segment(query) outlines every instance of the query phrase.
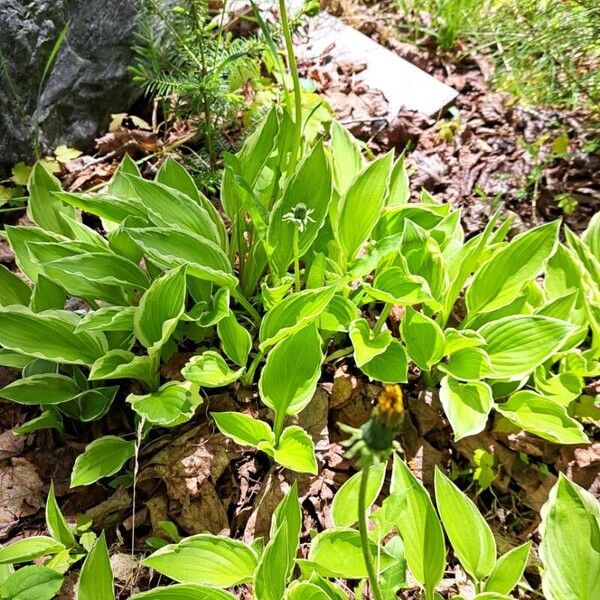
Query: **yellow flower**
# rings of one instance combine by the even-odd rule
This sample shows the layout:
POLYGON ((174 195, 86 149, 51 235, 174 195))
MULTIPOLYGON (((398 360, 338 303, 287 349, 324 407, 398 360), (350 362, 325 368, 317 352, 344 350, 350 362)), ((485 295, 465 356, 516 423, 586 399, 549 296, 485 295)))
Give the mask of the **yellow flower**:
POLYGON ((376 411, 377 416, 384 426, 394 430, 398 428, 402 421, 404 410, 403 394, 400 386, 396 384, 390 385, 386 384, 383 390, 379 396, 376 411))

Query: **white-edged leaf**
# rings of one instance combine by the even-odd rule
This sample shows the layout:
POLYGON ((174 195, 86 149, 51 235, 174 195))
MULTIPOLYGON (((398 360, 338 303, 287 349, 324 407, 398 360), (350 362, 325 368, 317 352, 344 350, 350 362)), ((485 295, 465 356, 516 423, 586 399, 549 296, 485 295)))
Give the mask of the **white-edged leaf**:
POLYGON ((85 447, 85 452, 76 458, 71 477, 71 487, 89 485, 102 478, 110 476, 119 471, 128 460, 135 455, 135 444, 116 436, 105 436, 95 440, 85 447))
POLYGON ((202 387, 215 388, 227 386, 236 381, 244 371, 243 367, 234 372, 227 364, 223 358, 219 353, 212 351, 207 351, 200 355, 192 357, 182 370, 183 376, 189 381, 202 387))

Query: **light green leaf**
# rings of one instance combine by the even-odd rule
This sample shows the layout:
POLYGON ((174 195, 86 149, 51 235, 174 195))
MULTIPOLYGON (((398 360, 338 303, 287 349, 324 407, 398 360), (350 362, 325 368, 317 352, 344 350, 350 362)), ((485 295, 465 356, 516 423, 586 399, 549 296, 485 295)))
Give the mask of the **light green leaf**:
POLYGON ((323 359, 321 347, 321 340, 314 325, 309 325, 278 343, 269 354, 259 380, 259 392, 262 400, 266 405, 277 413, 278 419, 283 419, 286 414, 291 415, 296 414, 305 408, 312 398, 321 374, 321 366, 323 359))
POLYGON ((78 322, 77 317, 71 313, 60 311, 49 311, 42 313, 34 313, 25 307, 14 306, 10 307, 0 307, 0 346, 39 358, 64 363, 90 365, 107 352, 107 343, 103 334, 99 332, 75 332, 78 322))
POLYGON ((86 314, 79 322, 76 328, 76 333, 84 331, 133 331, 135 307, 105 306, 86 314))
POLYGON ((184 378, 202 387, 215 388, 227 386, 236 381, 242 375, 244 368, 235 371, 231 370, 221 355, 213 351, 207 351, 202 354, 191 358, 182 371, 184 378))
POLYGON ((361 369, 367 376, 373 380, 385 383, 398 383, 407 381, 408 373, 408 361, 406 351, 401 343, 397 339, 393 339, 386 350, 361 367, 361 369))
POLYGON ((584 432, 581 424, 569 416, 564 406, 528 390, 522 390, 516 392, 509 397, 508 401, 496 407, 499 412, 513 423, 527 431, 558 444, 582 444, 589 443, 589 439, 584 432))
POLYGON ((334 285, 327 287, 305 290, 301 292, 292 294, 271 309, 264 317, 262 321, 259 334, 260 343, 260 349, 264 351, 273 345, 318 319, 334 296, 336 290, 334 285))
POLYGON ((20 540, 9 545, 0 548, 0 564, 9 564, 22 563, 34 560, 44 556, 53 555, 65 549, 65 546, 60 542, 48 536, 32 536, 20 540))
POLYGON ((197 387, 187 382, 168 381, 155 392, 144 395, 129 394, 126 400, 134 411, 148 422, 154 425, 164 427, 173 427, 186 422, 193 417, 196 409, 202 402, 197 387))
POLYGON ((119 471, 128 460, 135 455, 135 444, 116 436, 105 436, 95 440, 87 446, 84 452, 76 458, 71 477, 71 487, 89 485, 102 478, 110 476, 119 471))
POLYGON ((402 338, 405 342, 408 354, 421 369, 428 370, 442 358, 444 349, 444 335, 442 330, 438 324, 430 318, 423 314, 414 310, 407 306, 405 314, 401 322, 401 334, 402 338))
POLYGON ((422 484, 417 480, 403 461, 395 453, 394 458, 392 480, 390 490, 395 503, 397 503, 396 520, 396 525, 404 543, 406 559, 411 572, 420 584, 428 590, 432 591, 442 578, 446 563, 446 550, 444 537, 441 525, 429 494, 422 484))
POLYGON ((187 274, 202 280, 208 281, 231 288, 237 286, 237 280, 233 274, 231 265, 225 252, 215 243, 192 233, 166 228, 146 228, 136 229, 124 228, 135 243, 158 264, 168 268, 175 268, 179 266, 187 266, 187 274))
POLYGON ((477 508, 469 498, 464 494, 436 466, 435 473, 435 490, 438 509, 445 529, 456 555, 464 569, 476 580, 481 581, 491 573, 496 563, 496 543, 490 528, 477 508))
POLYGON ((294 556, 289 553, 289 524, 284 520, 277 527, 260 558, 254 577, 254 591, 255 597, 261 600, 278 600, 283 598, 289 575, 294 565, 294 556))
POLYGON ((27 212, 32 221, 43 229, 65 235, 69 235, 69 228, 60 217, 61 213, 75 218, 75 212, 73 208, 62 203, 53 193, 61 191, 60 181, 38 162, 34 166, 28 180, 28 186, 29 196, 27 212))
POLYGON ((185 268, 181 267, 169 272, 155 280, 142 297, 134 315, 134 331, 136 336, 145 347, 151 352, 155 352, 163 346, 171 336, 185 310, 186 290, 186 275, 185 268))
POLYGON ((136 217, 141 219, 144 223, 148 221, 148 212, 141 204, 135 196, 121 196, 109 194, 103 194, 73 193, 62 192, 53 194, 64 203, 76 207, 86 212, 97 216, 106 221, 119 224, 125 221, 130 217, 136 217))
POLYGON ((366 284, 362 284, 368 295, 379 301, 392 304, 405 305, 413 305, 432 301, 433 299, 430 292, 428 283, 423 277, 407 274, 404 270, 399 267, 389 267, 377 275, 372 285, 366 284))
POLYGON ((500 558, 485 585, 485 592, 494 592, 500 594, 509 594, 521 579, 527 564, 532 542, 528 542, 510 550, 500 558))
POLYGON ((12 430, 15 435, 23 435, 35 431, 46 429, 55 429, 62 433, 64 430, 61 414, 54 408, 49 409, 44 411, 39 415, 12 430))
POLYGON ((144 592, 133 594, 129 600, 235 600, 234 596, 227 592, 213 587, 193 584, 176 584, 165 587, 160 587, 144 592))
POLYGON ((560 474, 559 479, 551 491, 549 499, 542 509, 542 519, 540 553, 544 566, 542 585, 544 596, 553 600, 596 600, 600 591, 600 547, 598 543, 600 536, 600 504, 590 493, 568 480, 564 475, 560 474))
POLYGON ((395 162, 391 177, 389 195, 387 202, 389 207, 404 205, 408 203, 410 196, 410 184, 405 162, 405 154, 403 152, 399 159, 395 162))
POLYGON ((239 324, 234 314, 231 311, 227 316, 218 322, 217 327, 217 332, 222 344, 224 353, 234 362, 240 366, 244 366, 247 362, 250 351, 252 347, 252 339, 250 333, 243 326, 239 324))
MULTIPOLYGON (((353 526, 358 520, 358 498, 360 485, 360 481, 362 473, 360 472, 354 475, 343 484, 337 492, 333 500, 331 507, 331 516, 334 527, 346 527, 353 526)), ((379 495, 384 481, 387 463, 382 463, 369 467, 368 483, 367 484, 366 503, 367 510, 373 504, 379 495)))
POLYGON ((185 538, 178 543, 164 546, 142 561, 144 566, 154 569, 160 573, 178 582, 227 587, 238 585, 251 580, 257 565, 257 557, 253 550, 239 541, 220 536, 204 533, 185 538))
POLYGON ((200 202, 200 194, 194 180, 188 172, 180 163, 169 156, 168 155, 161 165, 156 175, 156 181, 164 185, 177 190, 196 202, 200 202))
POLYGON ((273 452, 273 456, 274 460, 286 468, 299 473, 309 473, 315 475, 319 472, 315 456, 314 442, 303 428, 296 426, 289 426, 283 430, 279 440, 279 443, 273 452))
POLYGON ((380 216, 388 191, 388 187, 393 164, 393 150, 376 160, 366 167, 353 182, 345 194, 341 197, 339 207, 339 221, 337 225, 337 237, 347 259, 352 259, 360 247, 368 239, 380 216))
POLYGON ((77 600, 114 600, 115 596, 114 594, 113 575, 107 546, 104 531, 96 541, 85 560, 81 570, 77 596, 77 600))
POLYGON ((333 161, 333 173, 337 191, 340 195, 345 194, 348 189, 363 168, 364 162, 358 142, 351 133, 334 119, 331 124, 331 145, 333 161))
POLYGON ((287 528, 288 554, 288 561, 289 565, 288 578, 292 573, 294 567, 294 563, 298 550, 303 521, 301 506, 298 496, 298 490, 297 481, 294 481, 287 493, 275 509, 271 520, 270 537, 275 536, 282 523, 286 522, 287 528))
POLYGON ((438 370, 449 374, 456 379, 467 381, 477 381, 485 378, 492 372, 490 358, 483 349, 474 347, 468 347, 457 351, 451 355, 446 363, 438 364, 438 370))
POLYGON ((155 368, 152 360, 148 355, 137 356, 130 352, 118 349, 113 349, 100 358, 92 365, 89 376, 89 380, 93 381, 107 379, 114 379, 133 378, 151 387, 155 384, 155 368))
POLYGON ((58 505, 56 500, 53 481, 51 483, 46 503, 45 514, 46 522, 48 530, 53 538, 58 542, 69 548, 75 546, 75 538, 73 533, 58 505))
POLYGON ((498 252, 477 271, 471 284, 466 293, 466 302, 469 315, 474 315, 480 312, 489 312, 512 302, 519 294, 525 283, 535 279, 542 271, 546 262, 556 250, 558 244, 559 220, 532 229, 516 237, 505 247, 498 252))
POLYGON ((441 382, 440 395, 440 400, 447 418, 451 425, 454 433, 454 440, 458 441, 462 438, 477 434, 484 430, 493 404, 492 389, 485 382, 476 382, 463 384, 450 377, 444 377, 441 382))
POLYGON ((243 413, 231 412, 212 412, 211 414, 219 430, 225 435, 234 440, 237 444, 244 445, 249 445, 257 448, 263 444, 273 448, 275 442, 275 438, 273 432, 268 424, 243 413))
POLYGON ((528 374, 545 361, 556 352, 560 350, 565 340, 576 328, 568 322, 538 315, 514 315, 490 322, 479 329, 478 333, 487 341, 485 349, 490 359, 492 371, 491 378, 509 378, 518 379, 528 374))
POLYGON ((0 586, 0 597, 9 600, 52 600, 60 590, 63 584, 63 575, 52 569, 47 567, 35 565, 29 565, 21 568, 9 576, 0 586))
POLYGON ((450 355, 462 349, 476 347, 480 347, 485 345, 485 339, 476 332, 469 329, 457 330, 453 328, 448 328, 444 330, 445 340, 444 355, 450 355))
POLYGON ((119 389, 119 386, 111 386, 109 387, 98 387, 81 392, 77 397, 70 401, 60 405, 60 411, 74 419, 84 422, 88 422, 100 419, 108 412, 114 400, 119 389))
POLYGON ((14 304, 26 305, 30 303, 31 292, 30 288, 25 284, 23 280, 3 266, 0 265, 0 306, 8 306, 14 304))
POLYGON ((350 325, 349 330, 349 335, 353 345, 356 366, 360 368, 374 358, 387 350, 392 340, 392 336, 390 332, 386 330, 378 334, 374 333, 365 319, 362 318, 354 320, 350 325))
POLYGON ((582 235, 581 238, 587 245, 592 253, 599 262, 600 260, 600 212, 596 212, 591 218, 587 228, 582 235))
MULTIPOLYGON (((318 565, 320 574, 330 577, 353 579, 362 579, 368 577, 361 546, 360 535, 357 530, 346 528, 333 528, 317 534, 312 540, 308 560, 318 565)), ((378 572, 383 571, 395 562, 394 558, 374 542, 369 541, 369 549, 372 561, 378 572)))
POLYGON ((10 384, 4 388, 0 389, 0 397, 22 404, 29 405, 50 405, 63 403, 76 397, 81 391, 74 380, 62 375, 49 373, 47 374, 38 374, 20 379, 10 384))
POLYGON ((305 581, 300 582, 296 581, 287 589, 283 600, 330 600, 330 596, 323 590, 316 585, 312 583, 305 581))

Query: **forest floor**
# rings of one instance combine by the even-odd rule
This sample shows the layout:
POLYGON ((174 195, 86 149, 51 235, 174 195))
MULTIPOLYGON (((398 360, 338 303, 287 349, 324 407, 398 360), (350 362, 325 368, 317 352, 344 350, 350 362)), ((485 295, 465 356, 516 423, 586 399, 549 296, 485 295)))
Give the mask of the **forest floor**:
MULTIPOLYGON (((477 234, 495 209, 512 214, 516 231, 562 216, 573 230, 580 232, 600 205, 600 154, 591 148, 585 114, 521 106, 505 93, 493 90, 488 83, 490 66, 484 56, 475 54, 459 60, 423 45, 415 46, 397 40, 388 22, 366 12, 351 24, 460 92, 453 110, 433 119, 405 111, 389 122, 383 118, 385 98, 360 84, 361 65, 336 65, 326 59, 300 66, 304 75, 314 81, 318 92, 330 101, 339 119, 377 153, 393 147, 406 152, 414 194, 423 188, 442 200, 461 207, 466 233, 477 234), (572 214, 565 215, 555 200, 560 193, 577 201, 572 214)), ((126 410, 118 405, 103 419, 89 426, 72 422, 63 436, 49 430, 15 437, 10 430, 34 416, 35 409, 0 402, 0 544, 44 531, 44 501, 51 479, 55 484, 60 506, 68 518, 85 513, 92 517, 95 528, 113 530, 113 568, 123 598, 156 582, 129 555, 135 521, 135 552, 147 552, 145 537, 160 534, 159 520, 172 519, 188 535, 206 530, 250 540, 268 534, 272 514, 290 481, 260 453, 245 451, 216 431, 208 417, 209 411, 233 409, 264 417, 256 392, 239 387, 209 396, 193 421, 153 440, 142 449, 135 510, 130 490, 101 484, 70 491, 69 478, 74 460, 89 442, 103 434, 121 435, 132 430, 126 410)), ((540 509, 560 471, 600 498, 600 431, 595 427, 595 443, 588 447, 557 446, 529 434, 498 431, 493 424, 483 433, 455 443, 437 397, 409 382, 405 390, 407 414, 400 442, 411 468, 430 486, 435 465, 444 465, 470 493, 494 530, 501 552, 536 535, 540 509), (496 456, 495 477, 490 488, 479 492, 472 475, 481 466, 471 462, 475 450, 483 449, 496 456)), ((359 428, 368 418, 380 388, 367 382, 343 360, 328 365, 310 410, 296 417, 315 440, 320 467, 318 476, 297 476, 304 517, 304 534, 331 526, 329 511, 334 493, 354 473, 344 454, 339 423, 359 428)), ((68 189, 86 189, 108 180, 126 148, 144 156, 185 139, 191 134, 184 124, 164 140, 124 119, 124 126, 99 139, 96 157, 80 157, 66 165, 61 178, 68 189)), ((177 353, 162 371, 165 378, 176 380, 189 355, 177 353)), ((0 263, 14 269, 14 258, 5 243, 0 240, 0 263)), ((0 367, 0 388, 16 379, 19 373, 0 367)), ((460 592, 460 578, 454 572, 448 576, 446 591, 460 592)), ((538 570, 532 565, 525 574, 533 589, 539 588, 538 570)), ((600 392, 600 380, 588 385, 587 395, 594 396, 600 392)), ((391 314, 390 327, 398 327, 398 315, 391 314)), ((151 174, 155 160, 149 160, 143 168, 151 174)), ((400 597, 412 598, 410 589, 400 597)), ((62 598, 72 597, 67 589, 62 598)))

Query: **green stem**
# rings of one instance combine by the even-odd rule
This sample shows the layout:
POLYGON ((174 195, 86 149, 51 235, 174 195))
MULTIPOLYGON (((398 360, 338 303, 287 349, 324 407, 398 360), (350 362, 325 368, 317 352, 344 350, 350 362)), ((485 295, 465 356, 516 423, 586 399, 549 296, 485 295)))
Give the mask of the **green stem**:
POLYGON ((293 82, 295 111, 293 143, 288 171, 289 174, 293 173, 296 165, 301 144, 302 130, 302 101, 300 81, 296 59, 294 51, 291 31, 285 4, 285 0, 279 0, 279 6, 281 22, 285 42, 289 68, 293 82))
POLYGON ((252 318, 253 321, 256 326, 259 326, 261 318, 258 312, 250 303, 245 297, 241 291, 236 288, 232 288, 231 293, 232 297, 247 311, 252 318))
POLYGON ((257 368, 264 356, 264 352, 259 351, 255 356, 250 366, 243 377, 243 381, 245 385, 251 385, 253 382, 254 376, 257 368))
POLYGON ((297 225, 294 229, 293 242, 294 263, 295 285, 295 291, 299 292, 301 288, 300 273, 299 250, 299 230, 297 225))
POLYGON ((376 335, 380 333, 391 311, 393 305, 390 303, 386 303, 374 327, 373 332, 376 335))
POLYGON ((352 354, 354 350, 353 347, 349 347, 345 348, 342 348, 336 351, 331 354, 326 358, 325 362, 328 363, 334 362, 339 359, 352 354))
POLYGON ((377 575, 372 559, 368 535, 366 496, 368 483, 369 469, 369 465, 362 465, 358 503, 359 521, 359 529, 363 556, 367 570, 373 600, 382 600, 382 595, 377 575))
POLYGON ((285 419, 286 415, 284 411, 280 411, 275 414, 274 426, 275 444, 276 449, 279 445, 280 438, 284 428, 285 419))

